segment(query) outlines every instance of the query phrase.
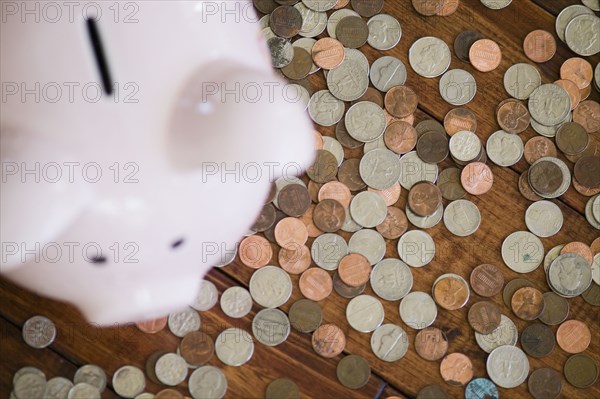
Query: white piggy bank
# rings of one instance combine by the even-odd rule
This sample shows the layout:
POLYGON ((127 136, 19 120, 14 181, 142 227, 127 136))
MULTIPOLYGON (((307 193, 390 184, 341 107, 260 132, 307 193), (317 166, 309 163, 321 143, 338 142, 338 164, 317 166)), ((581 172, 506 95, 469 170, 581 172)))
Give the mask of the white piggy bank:
POLYGON ((202 276, 230 252, 252 224, 267 197, 271 181, 283 175, 294 175, 310 165, 313 155, 312 125, 281 79, 272 72, 269 55, 250 1, 33 2, 1 0, 0 65, 2 96, 0 119, 2 175, 1 204, 2 276, 41 294, 76 304, 89 320, 103 325, 158 317, 193 302, 202 276))

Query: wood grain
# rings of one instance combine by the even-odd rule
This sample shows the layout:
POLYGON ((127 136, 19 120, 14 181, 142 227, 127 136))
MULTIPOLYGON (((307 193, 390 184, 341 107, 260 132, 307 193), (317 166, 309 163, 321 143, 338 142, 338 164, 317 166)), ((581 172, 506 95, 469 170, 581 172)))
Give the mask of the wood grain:
MULTIPOLYGON (((0 395, 7 396, 10 391, 13 372, 25 365, 38 366, 49 376, 60 375, 71 378, 78 366, 88 363, 98 364, 111 376, 118 367, 128 363, 143 368, 146 358, 156 350, 175 351, 180 340, 165 330, 155 335, 142 334, 133 325, 120 325, 106 329, 99 329, 86 323, 74 307, 37 296, 2 279, 0 285, 2 340, 0 341, 3 366, 0 372, 0 395), (23 343, 18 328, 33 314, 43 314, 55 321, 59 332, 56 342, 48 349, 34 351, 23 343)), ((262 397, 267 384, 275 378, 286 377, 295 380, 305 398, 414 397, 423 386, 434 382, 443 386, 452 398, 464 397, 464 388, 446 385, 439 375, 439 362, 427 362, 414 352, 415 331, 403 324, 399 317, 398 302, 384 301, 385 322, 401 325, 408 332, 410 348, 405 358, 393 363, 382 362, 373 355, 370 348, 370 335, 351 330, 345 318, 345 309, 349 300, 334 293, 321 303, 325 322, 336 323, 347 334, 348 342, 345 353, 363 355, 370 363, 373 373, 368 385, 359 391, 346 390, 336 381, 335 368, 341 358, 323 359, 315 354, 310 344, 310 335, 293 332, 285 343, 273 349, 256 343, 254 356, 245 366, 237 368, 225 366, 214 357, 210 363, 224 370, 229 383, 228 397, 262 397)), ((417 38, 429 35, 438 36, 451 46, 457 34, 462 30, 473 29, 498 42, 504 53, 499 69, 482 74, 453 56, 451 67, 465 69, 475 76, 478 86, 477 96, 466 107, 474 111, 478 118, 477 134, 484 141, 499 128, 494 113, 495 106, 508 96, 502 85, 504 71, 514 63, 529 62, 522 51, 522 40, 533 29, 545 29, 554 34, 554 17, 565 5, 580 4, 576 1, 516 0, 505 10, 493 11, 482 6, 479 0, 463 1, 457 13, 445 18, 418 16, 408 1, 388 1, 383 11, 396 16, 402 25, 403 36, 399 45, 391 51, 378 52, 366 45, 362 49, 371 63, 382 55, 395 55, 407 65, 408 85, 414 88, 420 98, 420 107, 416 114, 416 122, 431 118, 441 121, 451 107, 440 98, 437 79, 425 79, 415 74, 408 64, 408 49, 417 38)), ((490 164, 495 179, 492 191, 480 197, 467 196, 481 209, 482 221, 479 231, 467 238, 454 237, 442 224, 428 230, 436 242, 436 255, 432 263, 421 269, 412 269, 414 280, 413 290, 430 292, 434 279, 448 271, 468 278, 472 269, 482 263, 491 263, 500 267, 506 281, 521 276, 507 268, 500 257, 500 247, 504 238, 514 231, 525 230, 524 214, 530 202, 521 197, 517 188, 518 175, 528 167, 523 160, 511 168, 501 168, 490 164)), ((463 352, 472 359, 476 377, 486 376, 485 362, 487 355, 476 345, 473 332, 466 320, 467 309, 481 298, 473 293, 466 308, 455 311, 440 310, 435 324, 446 332, 450 341, 449 352, 463 352)), ((564 213, 564 226, 556 236, 542 239, 546 251, 558 244, 578 240, 589 244, 598 234, 582 216, 587 199, 571 188, 555 202, 564 213)), ((239 321, 224 316, 218 305, 201 315, 203 329, 214 339, 225 327, 236 326, 250 331, 252 317, 261 308, 255 305, 251 314, 239 321)), ((220 293, 232 285, 247 286, 253 271, 236 260, 233 264, 210 272, 207 279, 216 284, 220 293)), ((569 299, 571 310, 569 318, 585 321, 595 338, 600 335, 600 312, 580 298, 569 299)), ((538 65, 544 83, 556 81, 561 62, 575 55, 558 39, 558 52, 551 61, 538 65)), ((568 355, 558 347, 545 359, 530 359, 531 370, 541 367, 551 367, 561 372, 568 355)), ((576 389, 563 380, 562 398, 600 397, 600 383, 586 390, 576 389)), ((543 270, 539 268, 525 276, 543 291, 549 291, 543 270)), ((516 323, 520 332, 528 323, 518 319, 504 304, 500 294, 491 299, 516 323)), ((500 389, 500 397, 529 398, 525 383, 513 390, 500 389)), ((293 296, 280 308, 287 313, 292 303, 301 298, 297 276, 292 276, 293 296)), ((600 366, 600 340, 594 339, 586 351, 600 366)), ((397 239, 387 243, 386 257, 397 257, 397 239)), ((316 88, 325 87, 321 73, 311 77, 310 82, 316 88)), ((395 206, 405 209, 407 193, 405 189, 395 206)), ((537 134, 530 128, 520 135, 525 141, 537 134)), ((359 157, 362 150, 346 150, 346 158, 359 157)), ((149 381, 147 391, 156 392, 161 388, 149 381)), ((318 128, 323 134, 333 136, 333 128, 318 128)), ((277 264, 278 247, 274 244, 273 264, 277 264)), ((116 397, 115 393, 108 389, 103 397, 116 397)), ((595 65, 600 59, 597 55, 588 59, 595 65)), ((452 165, 447 159, 439 168, 452 165)), ((593 91, 591 98, 598 100, 598 93, 593 91)), ((186 384, 178 388, 187 394, 186 384)), ((365 292, 374 295, 369 286, 365 292)), ((346 240, 351 235, 341 232, 346 240)))

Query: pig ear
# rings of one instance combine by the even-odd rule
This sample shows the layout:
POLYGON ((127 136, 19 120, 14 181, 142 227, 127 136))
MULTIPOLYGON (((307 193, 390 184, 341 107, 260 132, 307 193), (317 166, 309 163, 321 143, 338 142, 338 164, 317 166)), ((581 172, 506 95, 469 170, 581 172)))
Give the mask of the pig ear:
POLYGON ((85 205, 91 202, 92 194, 91 190, 84 182, 73 179, 70 183, 66 163, 70 159, 63 151, 59 141, 46 139, 39 135, 0 128, 0 158, 2 169, 0 196, 0 217, 1 221, 0 232, 2 249, 1 272, 9 271, 25 263, 35 262, 41 251, 57 237, 79 214, 85 205))
POLYGON ((261 71, 231 61, 205 65, 190 76, 175 102, 169 131, 168 144, 170 159, 176 166, 186 168, 201 168, 204 163, 235 164, 258 163, 262 165, 271 164, 275 173, 275 179, 283 173, 296 174, 309 167, 314 157, 314 138, 311 124, 300 100, 283 80, 270 70, 261 71))

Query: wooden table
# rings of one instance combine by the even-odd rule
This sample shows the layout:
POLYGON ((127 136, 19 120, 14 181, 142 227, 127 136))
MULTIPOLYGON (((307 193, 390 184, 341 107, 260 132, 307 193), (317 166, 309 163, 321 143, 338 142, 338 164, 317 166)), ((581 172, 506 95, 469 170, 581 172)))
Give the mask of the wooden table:
MULTIPOLYGON (((87 324, 76 309, 68 305, 37 296, 2 279, 0 283, 0 324, 2 328, 0 386, 0 396, 7 397, 11 389, 13 373, 21 367, 29 365, 41 368, 48 377, 63 376, 71 379, 79 366, 88 363, 100 365, 111 376, 118 367, 128 363, 143 368, 146 358, 156 350, 175 351, 180 340, 166 330, 156 335, 145 335, 131 325, 120 325, 105 330, 87 324), (24 321, 35 314, 45 315, 57 323, 58 337, 51 347, 41 350, 29 349, 19 334, 24 321)), ((413 349, 415 331, 400 322, 397 302, 384 301, 385 322, 401 325, 409 334, 410 348, 405 357, 394 363, 381 362, 370 350, 370 335, 351 330, 345 318, 345 308, 348 301, 335 293, 323 302, 324 320, 341 326, 348 337, 345 354, 358 354, 368 359, 373 372, 368 385, 357 391, 346 389, 336 381, 336 366, 342 356, 332 359, 321 358, 312 351, 309 334, 292 333, 286 342, 272 349, 256 343, 254 357, 243 367, 224 366, 215 356, 210 363, 224 371, 229 383, 227 398, 262 398, 268 382, 280 377, 289 377, 299 385, 303 397, 321 398, 414 397, 424 385, 436 383, 446 388, 452 398, 464 397, 464 388, 448 386, 439 374, 439 363, 422 360, 413 349)), ((399 19, 404 35, 395 49, 384 53, 398 57, 407 65, 408 77, 407 84, 417 91, 421 101, 415 123, 428 118, 440 121, 452 107, 440 98, 437 79, 420 78, 408 65, 408 49, 418 37, 433 35, 441 38, 452 47, 456 35, 463 30, 474 29, 499 43, 503 54, 501 66, 491 73, 479 73, 453 55, 451 68, 462 68, 474 74, 479 88, 474 101, 467 105, 478 117, 478 135, 484 143, 492 132, 499 130, 494 113, 496 105, 507 97, 502 84, 504 71, 516 62, 528 62, 522 48, 523 39, 533 29, 544 29, 554 34, 555 17, 565 6, 579 3, 573 0, 516 0, 505 10, 493 11, 482 6, 478 0, 463 0, 458 12, 448 17, 421 17, 414 11, 409 1, 387 0, 384 10, 399 19)), ((500 256, 501 243, 512 231, 525 230, 524 213, 529 204, 517 191, 517 178, 529 166, 522 160, 510 169, 491 165, 495 178, 492 191, 480 197, 468 196, 481 210, 482 222, 478 232, 466 238, 459 238, 449 233, 442 223, 429 230, 436 243, 437 251, 435 258, 427 267, 413 270, 414 290, 430 291, 435 277, 450 271, 467 278, 474 267, 483 263, 493 263, 501 269, 507 282, 519 276, 504 265, 500 256)), ((457 311, 440 311, 435 324, 448 333, 450 352, 463 352, 472 359, 476 377, 486 376, 486 354, 476 345, 473 332, 466 320, 467 308, 480 298, 473 294, 468 305, 457 311)), ((542 239, 545 249, 575 240, 590 244, 600 233, 588 224, 583 215, 586 199, 571 187, 556 203, 564 213, 564 226, 556 236, 542 239)), ((586 352, 600 365, 600 311, 578 297, 570 300, 572 318, 584 321, 592 331, 593 340, 586 352)), ((226 317, 218 306, 201 314, 203 329, 214 338, 225 328, 235 325, 251 332, 251 320, 260 308, 255 304, 251 314, 239 321, 226 317)), ((252 271, 237 261, 232 264, 210 272, 207 279, 215 283, 220 292, 232 285, 247 286, 252 271)), ((551 61, 538 65, 544 84, 558 79, 560 66, 564 60, 575 55, 558 39, 558 51, 551 61)), ((568 355, 557 346, 549 357, 541 359, 529 358, 531 370, 549 366, 561 372, 568 355)), ((563 380, 563 398, 600 398, 600 382, 586 390, 578 390, 563 380)), ((543 291, 549 291, 542 267, 525 276, 543 291)), ((513 390, 499 389, 502 398, 530 397, 525 383, 513 390)), ((505 306, 499 294, 492 298, 522 331, 527 324, 519 319, 505 306)), ((294 286, 292 297, 281 309, 287 312, 293 302, 301 298, 297 276, 292 276, 294 286)), ((365 45, 363 49, 371 63, 382 54, 365 45)), ((396 241, 388 243, 386 257, 397 257, 396 241)), ((310 79, 315 87, 323 88, 323 77, 320 73, 310 79)), ((530 128, 520 135, 524 142, 537 134, 530 128)), ((397 205, 404 210, 407 194, 405 189, 397 205)), ((149 381, 146 391, 157 392, 160 388, 149 381)), ((361 151, 347 151, 346 157, 359 157, 361 151)), ((118 397, 109 387, 102 397, 118 397)), ((319 129, 324 135, 333 135, 333 129, 319 129)), ((590 98, 598 100, 598 93, 594 90, 590 98)), ((187 387, 183 384, 178 389, 187 394, 187 387)), ((590 59, 594 66, 600 57, 590 59)), ((365 292, 374 295, 369 286, 365 292)), ((446 160, 442 167, 450 166, 446 160)))

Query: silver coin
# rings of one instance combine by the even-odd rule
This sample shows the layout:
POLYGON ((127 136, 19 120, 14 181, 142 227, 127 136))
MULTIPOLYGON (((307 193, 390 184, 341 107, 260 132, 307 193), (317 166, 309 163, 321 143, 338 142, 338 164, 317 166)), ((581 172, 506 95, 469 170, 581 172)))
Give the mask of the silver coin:
POLYGON ((374 87, 383 92, 386 92, 393 87, 402 85, 406 82, 407 76, 406 68, 403 62, 398 58, 391 56, 383 56, 374 61, 371 67, 370 74, 370 79, 374 87))
POLYGON ((190 308, 188 308, 181 311, 172 313, 168 317, 168 326, 170 331, 176 336, 182 338, 190 332, 200 330, 201 320, 198 312, 190 308))
MULTIPOLYGON (((291 42, 287 39, 276 36, 268 38, 267 43, 271 56, 272 64, 274 68, 282 68, 288 65, 292 62, 294 54, 294 50, 291 42)), ((266 28, 262 31, 268 30, 272 30, 269 28, 266 28)))
POLYGON ((106 374, 103 369, 95 365, 87 364, 88 365, 81 366, 76 372, 72 381, 76 384, 83 382, 91 385, 97 388, 100 393, 104 392, 107 382, 107 378, 106 374))
POLYGON ((228 316, 234 318, 243 318, 252 310, 252 298, 248 290, 242 287, 236 286, 234 287, 230 287, 224 291, 222 295, 221 294, 220 304, 222 311, 228 316))
POLYGON ((600 93, 600 61, 596 66, 594 72, 594 82, 596 86, 596 88, 600 93))
POLYGON ((309 115, 314 122, 322 126, 332 126, 338 123, 344 115, 345 107, 344 103, 331 94, 330 90, 322 90, 314 93, 311 97, 308 109, 309 115))
POLYGON ((433 78, 441 75, 448 70, 451 60, 451 53, 447 44, 442 40, 436 37, 428 36, 419 39, 413 43, 409 50, 409 61, 411 66, 416 73, 427 78, 433 78))
POLYGON ((565 41, 571 50, 581 56, 592 56, 600 52, 600 38, 598 34, 600 31, 600 18, 595 15, 584 14, 575 17, 569 22, 565 30, 565 41))
POLYGON ((270 26, 270 15, 267 14, 260 18, 258 22, 259 27, 261 30, 270 26))
POLYGON ((278 36, 273 32, 271 28, 267 26, 261 30, 262 34, 267 42, 272 38, 274 38, 278 36))
POLYGON ((302 23, 301 28, 298 34, 303 37, 312 38, 317 36, 321 34, 325 29, 327 25, 327 15, 325 12, 321 12, 315 11, 307 7, 301 2, 294 5, 293 7, 297 9, 300 13, 302 18, 302 23))
POLYGON ((363 142, 368 142, 376 140, 384 134, 387 122, 384 110, 376 104, 370 101, 361 101, 351 106, 347 112, 345 118, 345 122, 346 128, 350 136, 356 140, 363 142))
POLYGON ((337 0, 302 0, 302 4, 303 3, 309 8, 316 11, 322 12, 327 11, 336 6, 337 0))
POLYGON ((218 358, 225 364, 231 366, 240 366, 246 363, 252 357, 254 350, 254 343, 251 335, 247 332, 238 328, 228 328, 220 333, 215 342, 215 352, 218 358))
POLYGON ((400 41, 402 34, 401 26, 398 20, 394 17, 388 14, 377 14, 369 19, 367 23, 369 31, 368 44, 372 47, 378 50, 383 51, 389 50, 395 47, 400 41))
POLYGON ((543 266, 544 266, 544 270, 546 273, 551 263, 560 255, 560 251, 564 248, 565 244, 561 244, 554 247, 545 254, 543 266))
POLYGON ((370 70, 370 65, 368 60, 364 53, 357 49, 344 48, 344 61, 350 60, 357 62, 363 71, 365 72, 366 76, 369 76, 370 70))
POLYGON ((567 165, 561 160, 557 158, 553 157, 543 157, 538 160, 531 165, 533 166, 540 162, 548 161, 553 163, 557 165, 561 170, 563 179, 560 187, 554 192, 550 194, 545 194, 539 193, 532 188, 535 193, 544 198, 556 198, 562 195, 567 191, 571 184, 571 174, 569 169, 567 165))
POLYGON ((178 385, 186 379, 188 371, 187 363, 182 357, 175 353, 166 353, 158 359, 155 365, 155 372, 156 376, 161 383, 168 386, 174 386, 178 385))
POLYGON ((492 134, 488 139, 486 145, 486 149, 489 159, 497 165, 507 167, 514 165, 522 158, 524 151, 524 145, 520 136, 516 134, 512 134, 508 133, 503 130, 499 130, 492 134))
POLYGON ((33 348, 39 349, 44 348, 52 344, 56 337, 56 326, 51 320, 43 316, 33 316, 24 323, 22 330, 22 336, 26 344, 33 348))
POLYGON ((594 11, 600 12, 600 0, 582 0, 582 3, 587 7, 593 10, 594 11))
POLYGON ((458 106, 466 104, 473 100, 477 91, 477 85, 474 77, 467 71, 460 69, 453 69, 446 72, 441 78, 439 84, 439 88, 440 94, 445 101, 452 105, 458 106))
MULTIPOLYGON (((312 54, 312 50, 316 41, 316 39, 311 38, 307 37, 303 37, 303 38, 298 39, 291 44, 295 47, 299 47, 304 49, 310 54, 312 54)), ((309 73, 309 74, 313 74, 322 69, 313 62, 312 67, 309 73)), ((306 101, 308 107, 308 100, 307 102, 306 101)), ((308 97, 310 98, 310 93, 308 97)))
POLYGON ((350 59, 345 59, 340 66, 330 71, 327 75, 327 86, 331 93, 333 95, 340 100, 345 101, 355 101, 364 95, 368 88, 369 82, 368 72, 362 68, 358 61, 350 59))
POLYGON ((16 380, 25 374, 36 374, 44 378, 45 381, 46 377, 44 373, 44 372, 37 368, 36 367, 26 366, 27 367, 23 367, 16 371, 14 375, 12 380, 13 386, 16 385, 16 380))
POLYGON ((438 168, 437 164, 430 164, 425 162, 420 159, 415 151, 410 151, 402 156, 400 159, 401 169, 401 174, 399 180, 399 182, 404 189, 410 190, 415 183, 422 181, 428 181, 434 183, 436 182, 438 175, 438 168))
POLYGON ((529 362, 525 353, 518 347, 510 345, 504 345, 498 347, 491 352, 487 359, 486 366, 487 372, 491 380, 497 385, 504 388, 514 388, 522 384, 527 378, 529 371, 529 362))
POLYGON ((45 399, 68 399, 68 395, 70 390, 74 385, 71 381, 63 377, 55 377, 47 381, 46 388, 43 397, 45 399))
POLYGON ((118 395, 125 398, 133 398, 144 390, 146 383, 143 371, 136 367, 128 365, 125 365, 118 369, 114 374, 112 380, 112 384, 113 388, 118 395))
POLYGON ((596 220, 596 221, 600 222, 600 196, 596 195, 593 199, 592 204, 592 214, 596 220))
POLYGON ((382 223, 387 215, 387 207, 383 198, 377 193, 369 191, 363 191, 356 195, 355 195, 350 204, 350 213, 355 222, 364 227, 371 228, 376 226, 382 223))
POLYGON ((600 285, 600 253, 596 253, 594 257, 591 269, 592 273, 592 279, 596 284, 600 285))
POLYGON ((341 259, 342 258, 349 253, 348 246, 344 238, 336 234, 330 233, 326 233, 317 237, 313 242, 311 249, 311 256, 316 265, 326 270, 336 270, 341 259))
POLYGON ((434 227, 439 224, 443 217, 444 213, 444 209, 443 204, 440 204, 434 213, 431 215, 423 217, 415 214, 410 208, 407 203, 405 213, 409 221, 415 226, 422 229, 428 229, 434 227))
POLYGON ((155 397, 155 395, 151 393, 145 392, 143 392, 135 397, 135 399, 154 399, 155 397))
POLYGON ((588 289, 592 281, 592 271, 589 263, 580 255, 573 253, 566 253, 557 257, 550 265, 547 272, 547 277, 550 287, 558 294, 564 297, 574 297, 580 295, 588 289))
POLYGON ((409 266, 400 260, 396 259, 388 258, 377 263, 373 268, 370 275, 370 281, 372 289, 377 295, 383 299, 390 301, 400 300, 409 293, 413 285, 413 277, 409 266))
POLYGON ((452 156, 459 161, 465 162, 469 162, 475 159, 479 154, 481 150, 481 141, 475 133, 468 131, 460 131, 451 136, 449 143, 449 149, 452 156))
POLYGON ((423 231, 417 230, 411 230, 401 236, 398 242, 398 252, 401 259, 407 264, 412 267, 422 267, 430 263, 435 255, 435 242, 429 234, 423 231))
POLYGON ((549 201, 538 201, 531 204, 528 208, 525 215, 525 223, 530 231, 539 237, 549 237, 558 233, 562 227, 563 223, 563 214, 559 207, 555 204, 549 201))
POLYGON ((533 119, 530 120, 530 124, 533 129, 539 134, 543 136, 551 138, 555 137, 557 131, 564 123, 572 121, 572 112, 569 112, 565 120, 557 125, 551 126, 545 126, 539 123, 533 119))
POLYGON ((593 213, 593 205, 594 201, 600 194, 590 198, 586 204, 585 211, 585 213, 586 219, 591 226, 599 230, 600 230, 600 221, 598 221, 595 217, 593 213))
POLYGON ((473 202, 466 200, 456 200, 448 204, 444 212, 444 224, 449 231, 456 236, 465 237, 476 232, 481 223, 481 215, 477 206, 473 202))
POLYGON ((14 382, 13 391, 17 399, 23 399, 40 398, 44 394, 47 384, 45 376, 32 372, 30 372, 21 374, 14 382))
POLYGON ((323 149, 328 151, 332 153, 338 162, 338 167, 344 160, 344 151, 342 146, 339 141, 332 137, 327 136, 323 136, 323 149))
POLYGON ((504 87, 508 94, 514 98, 521 100, 527 100, 533 91, 541 85, 541 76, 538 70, 535 66, 525 63, 513 64, 505 73, 504 78, 504 87))
POLYGON ((220 262, 214 265, 214 267, 220 267, 218 268, 224 267, 232 263, 235 259, 237 255, 238 248, 238 244, 236 243, 234 247, 231 249, 224 248, 224 249, 225 250, 220 253, 220 262))
POLYGON ((252 297, 255 302, 260 305, 267 308, 275 308, 281 306, 288 300, 291 295, 292 289, 292 284, 289 274, 279 267, 271 266, 265 266, 255 271, 252 276, 249 283, 249 290, 252 297))
POLYGON ((553 126, 565 120, 571 110, 571 101, 567 91, 561 87, 554 84, 543 84, 536 88, 530 96, 528 102, 528 107, 531 117, 541 124, 547 126, 553 126))
POLYGON ((340 21, 345 18, 350 16, 361 17, 358 13, 353 10, 349 9, 340 9, 332 13, 328 20, 327 25, 327 31, 328 35, 332 38, 337 39, 336 32, 337 26, 340 21))
POLYGON ((100 399, 101 395, 99 391, 93 386, 86 383, 80 383, 74 385, 69 391, 67 398, 70 399, 100 399))
POLYGON ((561 41, 565 42, 565 31, 568 24, 571 20, 577 16, 585 14, 593 15, 593 11, 589 8, 585 6, 581 5, 570 5, 572 6, 565 7, 558 15, 556 19, 555 26, 556 31, 557 35, 561 41))
POLYGON ((518 231, 509 235, 503 242, 501 252, 504 263, 511 269, 518 273, 528 273, 534 270, 541 264, 544 254, 544 246, 538 237, 531 233, 526 231, 518 231))
POLYGON ((360 332, 372 332, 380 326, 384 318, 384 308, 380 301, 375 297, 368 295, 360 295, 352 299, 351 299, 346 308, 346 317, 351 327, 360 332))
POLYGON ((409 327, 418 330, 428 327, 434 322, 437 316, 437 307, 432 297, 424 292, 416 291, 410 293, 401 300, 399 307, 400 319, 409 327))
POLYGON ((369 187, 379 190, 385 190, 397 183, 401 172, 400 160, 397 154, 387 149, 376 149, 365 154, 360 161, 359 172, 362 179, 369 187))
POLYGON ((497 10, 502 9, 506 7, 511 4, 512 0, 481 0, 481 3, 485 6, 490 9, 497 10))
POLYGON ((380 359, 389 362, 393 362, 402 358, 408 352, 409 341, 406 332, 399 326, 392 324, 383 324, 375 330, 371 336, 371 348, 374 354, 380 359))
POLYGON ((345 208, 345 219, 343 225, 341 229, 342 231, 349 232, 353 233, 363 228, 362 227, 362 226, 355 222, 350 213, 349 208, 345 208))
POLYGON ((194 399, 220 399, 224 397, 227 391, 228 383, 226 378, 222 371, 215 367, 207 365, 194 370, 189 379, 188 388, 190 393, 194 399))
POLYGON ((218 299, 218 292, 216 287, 211 281, 202 280, 200 284, 199 290, 196 298, 194 302, 190 306, 194 309, 198 311, 208 311, 217 303, 218 299))
POLYGON ((368 260, 371 265, 374 265, 383 259, 386 248, 385 239, 377 231, 370 229, 363 229, 354 233, 351 237, 348 244, 349 251, 352 253, 358 253, 364 255, 368 260))
POLYGON ((284 342, 289 335, 291 327, 289 319, 285 313, 278 309, 263 309, 256 314, 252 322, 252 332, 257 341, 268 346, 276 346, 284 342))
POLYGON ((369 152, 376 149, 388 149, 385 143, 383 135, 377 139, 373 141, 365 143, 364 142, 363 151, 363 155, 368 153, 369 152))

